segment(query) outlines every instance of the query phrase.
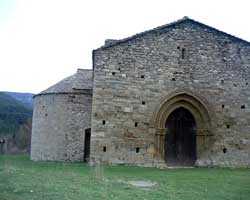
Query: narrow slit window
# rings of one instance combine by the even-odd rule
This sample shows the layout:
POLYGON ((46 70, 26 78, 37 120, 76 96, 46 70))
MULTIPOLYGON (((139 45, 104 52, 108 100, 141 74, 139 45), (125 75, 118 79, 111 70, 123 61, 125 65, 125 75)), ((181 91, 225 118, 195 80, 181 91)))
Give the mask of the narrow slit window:
POLYGON ((102 124, 105 125, 106 123, 105 119, 104 121, 103 119, 102 124))
POLYGON ((140 152, 140 148, 138 147, 136 147, 136 153, 139 153, 140 152))
POLYGON ((184 59, 185 57, 186 52, 185 48, 182 48, 181 51, 181 58, 184 59))
POLYGON ((135 122, 135 127, 138 127, 138 122, 135 122))
POLYGON ((107 150, 106 146, 103 146, 103 152, 106 152, 107 150))

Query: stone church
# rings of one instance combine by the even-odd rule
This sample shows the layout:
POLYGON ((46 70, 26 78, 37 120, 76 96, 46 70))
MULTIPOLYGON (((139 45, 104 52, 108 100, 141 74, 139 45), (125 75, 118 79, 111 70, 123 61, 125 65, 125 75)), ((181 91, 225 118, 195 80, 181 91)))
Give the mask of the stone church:
POLYGON ((91 163, 120 164, 148 166, 250 166, 250 43, 241 39, 191 19, 186 17, 178 21, 149 30, 121 40, 106 40, 105 45, 93 51, 93 70, 80 69, 73 75, 52 86, 34 97, 34 105, 31 156, 31 160, 76 161, 82 161, 91 163))

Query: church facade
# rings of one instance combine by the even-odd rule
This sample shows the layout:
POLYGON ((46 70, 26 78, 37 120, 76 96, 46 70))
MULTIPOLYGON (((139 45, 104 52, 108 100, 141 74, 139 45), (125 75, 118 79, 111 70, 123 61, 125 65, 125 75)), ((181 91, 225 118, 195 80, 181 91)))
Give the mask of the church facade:
POLYGON ((180 20, 133 36, 122 40, 107 40, 104 46, 93 51, 93 70, 80 70, 72 77, 62 81, 43 92, 35 96, 31 151, 31 159, 38 160, 86 161, 92 164, 98 163, 109 164, 125 164, 149 166, 250 166, 250 90, 249 86, 250 74, 250 43, 186 17, 180 20))

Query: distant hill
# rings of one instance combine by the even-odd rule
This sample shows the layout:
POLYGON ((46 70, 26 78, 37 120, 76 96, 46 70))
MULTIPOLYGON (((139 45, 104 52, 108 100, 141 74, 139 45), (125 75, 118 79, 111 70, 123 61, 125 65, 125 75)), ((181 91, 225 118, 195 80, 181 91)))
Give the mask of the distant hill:
MULTIPOLYGON (((6 92, 0 92, 0 135, 15 135, 18 130, 19 130, 20 126, 27 122, 28 119, 32 118, 32 108, 28 97, 23 97, 22 99, 18 93, 11 93, 11 95, 6 92), (16 98, 12 97, 13 95, 17 97, 16 98), (21 100, 17 100, 18 97, 21 100), (24 101, 25 103, 22 102, 24 101)), ((26 95, 29 96, 31 95, 26 95)))
POLYGON ((26 107, 31 108, 33 107, 33 94, 31 93, 25 93, 9 92, 3 92, 9 95, 15 99, 23 103, 26 107))

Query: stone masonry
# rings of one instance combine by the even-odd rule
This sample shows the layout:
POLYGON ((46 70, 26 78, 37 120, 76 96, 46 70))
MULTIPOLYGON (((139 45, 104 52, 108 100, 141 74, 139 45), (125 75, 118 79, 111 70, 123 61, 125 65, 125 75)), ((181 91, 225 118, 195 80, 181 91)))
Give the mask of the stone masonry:
POLYGON ((67 82, 71 84, 60 83, 43 93, 38 94, 35 98, 31 154, 32 160, 67 160, 71 161, 82 160, 84 155, 84 131, 91 127, 90 165, 99 162, 106 164, 121 164, 151 166, 166 166, 166 140, 169 130, 166 125, 169 116, 178 108, 184 108, 190 112, 196 122, 195 133, 196 151, 195 166, 250 166, 250 43, 193 20, 186 17, 178 21, 144 32, 122 40, 107 40, 105 45, 93 51, 93 81, 91 71, 80 70, 74 77, 67 82))
POLYGON ((158 136, 163 130, 162 139, 164 144, 165 123, 163 126, 159 125, 155 118, 169 99, 179 96, 178 105, 183 107, 187 101, 193 107, 194 115, 204 115, 204 119, 197 131, 197 159, 196 164, 201 166, 216 165, 250 166, 250 91, 249 87, 250 75, 250 44, 244 41, 190 19, 185 18, 172 24, 160 27, 105 46, 93 51, 94 81, 91 128, 92 126, 91 152, 92 162, 100 161, 106 163, 118 163, 155 166, 165 162, 159 146, 155 141, 158 136), (196 101, 202 104, 203 108, 194 105, 196 101), (104 145, 107 150, 103 152, 104 145))
POLYGON ((31 157, 32 160, 46 160, 69 161, 83 161, 84 153, 84 148, 85 130, 91 127, 90 122, 92 98, 92 70, 79 70, 76 74, 67 78, 48 89, 35 96, 34 101, 33 121, 32 130, 31 157))

